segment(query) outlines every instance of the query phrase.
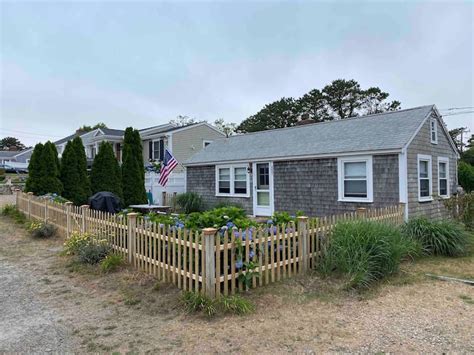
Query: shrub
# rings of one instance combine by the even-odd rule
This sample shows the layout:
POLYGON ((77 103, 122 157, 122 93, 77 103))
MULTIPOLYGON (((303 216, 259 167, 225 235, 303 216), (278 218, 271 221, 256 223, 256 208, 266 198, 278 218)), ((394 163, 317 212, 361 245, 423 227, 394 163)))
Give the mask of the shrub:
POLYGON ((81 263, 90 264, 96 264, 100 262, 107 257, 111 250, 111 248, 106 241, 93 239, 89 243, 82 245, 78 250, 77 255, 78 259, 81 263))
POLYGON ((100 262, 100 266, 103 272, 109 272, 117 270, 120 267, 124 264, 124 260, 121 255, 113 254, 109 254, 100 262))
POLYGON ((93 162, 91 172, 91 179, 90 177, 92 194, 103 191, 108 191, 113 193, 122 199, 122 179, 120 166, 114 154, 112 145, 104 140, 99 147, 99 151, 96 155, 93 162))
POLYGON ((332 232, 330 243, 320 265, 320 270, 327 274, 333 272, 339 273, 349 276, 349 287, 368 287, 374 282, 397 271, 400 263, 404 257, 417 255, 419 248, 418 244, 409 239, 404 238, 399 228, 388 224, 366 221, 350 221, 336 224, 332 232))
POLYGON ((147 196, 145 188, 145 171, 143 163, 142 144, 141 138, 138 130, 128 127, 124 133, 123 153, 122 162, 121 175, 122 183, 124 204, 127 206, 134 204, 141 204, 147 202, 147 196))
POLYGON ((26 221, 26 216, 21 212, 17 209, 16 205, 12 204, 8 204, 3 207, 1 211, 2 215, 7 216, 13 219, 16 223, 20 224, 24 224, 26 221))
POLYGON ((73 232, 69 238, 65 241, 64 246, 64 250, 66 255, 77 255, 79 250, 85 245, 91 242, 91 240, 95 237, 91 234, 87 233, 73 232))
POLYGON ((216 299, 211 299, 204 295, 188 291, 183 293, 182 300, 186 311, 190 313, 197 312, 203 312, 207 317, 212 317, 220 313, 225 314, 232 314, 243 315, 252 312, 254 309, 254 305, 244 298, 237 296, 222 296, 216 299))
POLYGON ((49 238, 55 235, 57 231, 57 227, 52 224, 38 221, 33 221, 28 224, 28 229, 32 237, 44 239, 49 238))
POLYGON ((444 200, 445 205, 451 213, 454 218, 463 223, 469 228, 474 229, 474 192, 454 196, 448 199, 444 200))
POLYGON ((470 243, 470 239, 469 235, 460 224, 452 221, 430 221, 425 218, 421 217, 412 219, 404 226, 404 232, 406 236, 420 243, 425 253, 429 255, 459 256, 465 254, 467 251, 470 243))
POLYGON ((185 214, 188 214, 194 212, 199 212, 203 210, 203 200, 201 196, 196 193, 192 192, 186 192, 188 193, 179 194, 177 197, 177 203, 181 209, 185 214))
POLYGON ((465 191, 469 193, 469 192, 474 191, 474 166, 466 162, 462 161, 460 161, 458 167, 458 174, 459 184, 463 187, 465 191))

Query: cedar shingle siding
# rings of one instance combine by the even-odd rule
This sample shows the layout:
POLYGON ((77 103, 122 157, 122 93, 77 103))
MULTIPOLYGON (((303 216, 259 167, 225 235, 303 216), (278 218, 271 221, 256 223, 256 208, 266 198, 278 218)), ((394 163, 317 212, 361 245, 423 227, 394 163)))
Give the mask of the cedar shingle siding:
POLYGON ((338 202, 338 185, 337 162, 336 158, 278 162, 274 162, 274 171, 275 211, 288 211, 293 213, 300 209, 308 216, 322 216, 353 211, 358 207, 382 207, 397 204, 399 200, 398 175, 398 155, 382 155, 373 157, 374 203, 338 202))
MULTIPOLYGON (((373 158, 374 203, 338 202, 338 189, 337 158, 274 162, 274 193, 275 211, 287 211, 293 213, 299 210, 310 216, 321 216, 338 213, 353 211, 358 207, 379 207, 397 204, 399 200, 398 177, 398 155, 380 155, 373 158)), ((195 192, 201 195, 208 206, 212 206, 220 202, 236 202, 243 205, 248 214, 253 214, 252 189, 250 198, 220 197, 215 197, 215 165, 194 167, 187 167, 187 191, 195 192)))
POLYGON ((456 171, 457 167, 457 158, 439 121, 437 119, 438 144, 431 144, 430 133, 430 120, 428 119, 424 124, 414 139, 408 147, 407 152, 408 158, 408 196, 409 216, 410 218, 421 215, 434 218, 441 218, 447 216, 447 210, 444 208, 443 201, 436 197, 438 194, 438 157, 449 157, 449 163, 450 194, 456 193, 457 179, 456 171), (431 155, 432 159, 432 192, 434 199, 433 201, 423 202, 418 202, 418 167, 417 154, 431 155))
POLYGON ((243 206, 247 214, 252 214, 253 212, 252 187, 250 190, 250 198, 240 197, 219 197, 215 196, 215 188, 216 184, 215 179, 215 165, 209 166, 189 167, 187 168, 186 187, 186 191, 198 193, 203 199, 208 208, 212 207, 219 203, 237 203, 243 206))

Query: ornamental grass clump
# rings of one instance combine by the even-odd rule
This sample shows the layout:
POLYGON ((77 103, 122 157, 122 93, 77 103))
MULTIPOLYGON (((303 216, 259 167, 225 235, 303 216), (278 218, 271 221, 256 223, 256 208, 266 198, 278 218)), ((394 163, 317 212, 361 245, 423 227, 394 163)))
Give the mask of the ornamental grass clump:
POLYGON ((208 317, 212 317, 221 314, 227 314, 244 315, 253 312, 255 308, 253 304, 246 299, 236 295, 234 296, 222 296, 216 299, 212 299, 204 295, 197 293, 188 291, 183 293, 182 297, 182 301, 186 311, 189 313, 203 313, 208 317))
POLYGON ((417 242, 403 237, 400 229, 393 225, 376 222, 364 221, 339 222, 333 229, 329 245, 320 265, 320 270, 325 274, 336 273, 349 277, 348 286, 355 288, 367 288, 380 279, 397 271, 400 263, 405 257, 412 257, 418 254, 420 248, 417 242))
POLYGON ((466 254, 472 241, 470 236, 465 230, 462 225, 453 221, 444 220, 440 221, 431 221, 425 218, 421 217, 412 219, 404 225, 403 230, 404 234, 410 239, 420 243, 425 254, 430 255, 438 255, 455 257, 466 254))

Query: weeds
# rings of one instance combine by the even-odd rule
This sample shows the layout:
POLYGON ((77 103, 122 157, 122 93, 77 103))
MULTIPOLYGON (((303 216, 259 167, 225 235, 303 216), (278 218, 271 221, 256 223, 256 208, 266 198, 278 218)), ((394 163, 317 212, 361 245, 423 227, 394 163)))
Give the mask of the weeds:
POLYGON ((106 273, 115 271, 121 267, 124 263, 124 260, 122 256, 115 254, 109 254, 100 262, 100 266, 102 271, 106 273))
POLYGON ((201 294, 187 291, 183 293, 182 299, 185 309, 188 313, 192 313, 196 312, 205 314, 208 317, 212 317, 218 314, 233 314, 242 315, 250 313, 254 310, 254 305, 247 300, 239 296, 222 296, 216 299, 212 299, 201 294))
POLYGON ((57 234, 57 227, 47 222, 33 221, 32 221, 28 223, 28 227, 27 228, 30 233, 32 237, 42 239, 44 239, 52 237, 57 234))
POLYGON ((6 205, 2 208, 1 213, 2 215, 7 216, 13 219, 16 223, 21 224, 25 224, 26 222, 26 216, 21 212, 20 212, 14 204, 9 204, 7 205, 6 205))

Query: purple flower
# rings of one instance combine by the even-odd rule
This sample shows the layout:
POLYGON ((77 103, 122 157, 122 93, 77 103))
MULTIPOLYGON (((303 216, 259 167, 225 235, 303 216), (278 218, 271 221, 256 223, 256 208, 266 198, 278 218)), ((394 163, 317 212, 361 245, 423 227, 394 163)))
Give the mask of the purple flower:
POLYGON ((243 231, 242 234, 242 240, 245 241, 246 241, 247 236, 247 232, 248 232, 248 236, 249 240, 250 241, 254 240, 252 238, 252 230, 247 230, 249 231, 243 231))
POLYGON ((249 253, 249 258, 252 259, 254 258, 255 254, 256 253, 252 250, 250 250, 249 253))
POLYGON ((235 226, 233 222, 229 221, 226 225, 226 227, 230 229, 234 227, 235 226))
POLYGON ((237 270, 242 268, 243 267, 243 263, 242 259, 241 259, 237 260, 237 261, 235 265, 236 265, 236 268, 237 270))
POLYGON ((274 223, 272 219, 269 219, 267 222, 267 224, 272 225, 274 223))

